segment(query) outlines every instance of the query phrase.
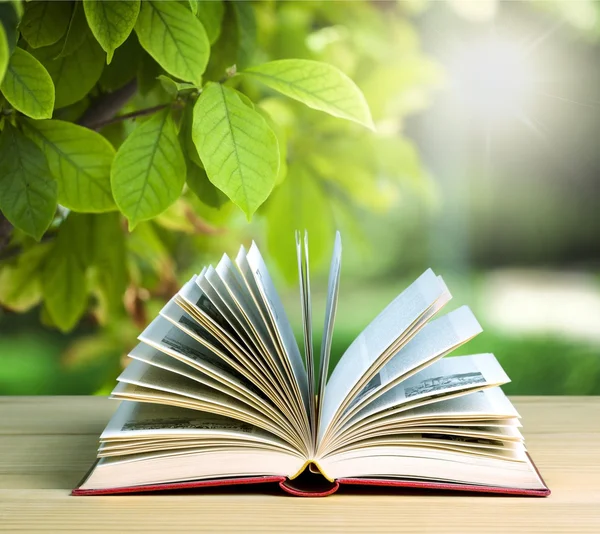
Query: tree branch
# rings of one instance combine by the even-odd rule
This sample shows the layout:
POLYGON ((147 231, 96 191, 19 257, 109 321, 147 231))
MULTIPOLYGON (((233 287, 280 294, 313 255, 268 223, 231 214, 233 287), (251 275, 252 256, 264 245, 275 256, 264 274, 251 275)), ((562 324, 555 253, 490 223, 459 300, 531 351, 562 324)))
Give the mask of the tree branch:
MULTIPOLYGON (((13 258, 20 255, 23 251, 23 247, 21 245, 17 245, 13 247, 5 250, 0 249, 0 261, 2 261, 13 258)), ((44 243, 56 239, 56 233, 54 232, 52 233, 47 233, 42 236, 39 243, 44 243)))
POLYGON ((10 239, 12 233, 13 227, 12 225, 0 211, 0 254, 4 250, 10 239))
POLYGON ((112 119, 135 93, 137 90, 137 80, 133 79, 124 86, 110 93, 105 94, 93 101, 91 105, 77 122, 80 125, 92 129, 97 130, 107 123, 105 122, 112 119))
POLYGON ((162 104, 159 105, 134 111, 129 113, 112 117, 103 121, 98 122, 94 124, 93 129, 98 130, 108 125, 130 119, 151 114, 155 112, 170 106, 172 104, 162 104))

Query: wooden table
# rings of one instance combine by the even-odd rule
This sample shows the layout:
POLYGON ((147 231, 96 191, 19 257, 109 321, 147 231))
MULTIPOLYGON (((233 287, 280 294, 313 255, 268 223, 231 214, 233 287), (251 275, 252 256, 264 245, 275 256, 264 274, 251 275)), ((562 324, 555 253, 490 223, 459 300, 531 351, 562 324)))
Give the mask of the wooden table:
POLYGON ((600 397, 518 397, 513 399, 523 418, 526 444, 553 493, 549 498, 528 498, 461 495, 442 493, 381 492, 367 493, 347 490, 323 499, 300 499, 276 493, 256 494, 247 489, 241 492, 219 491, 139 496, 72 497, 68 494, 85 473, 95 457, 98 437, 116 406, 116 402, 97 397, 0 397, 0 532, 96 532, 101 533, 120 532, 300 532, 315 531, 338 532, 497 532, 504 533, 541 532, 600 533, 600 397))

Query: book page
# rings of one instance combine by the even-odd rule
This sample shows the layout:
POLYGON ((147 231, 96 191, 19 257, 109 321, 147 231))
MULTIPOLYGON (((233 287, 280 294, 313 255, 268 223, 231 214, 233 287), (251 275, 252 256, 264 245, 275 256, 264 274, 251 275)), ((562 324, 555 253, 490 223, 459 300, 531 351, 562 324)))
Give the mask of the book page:
POLYGON ((247 255, 247 260, 253 276, 274 327, 276 334, 284 350, 284 356, 288 365, 299 388, 305 415, 308 414, 309 406, 308 381, 305 367, 290 323, 263 259, 255 243, 253 243, 247 255))
POLYGON ((252 339, 260 359, 260 364, 263 368, 266 375, 272 377, 273 387, 279 390, 284 398, 291 398, 295 395, 293 388, 298 388, 279 357, 276 343, 243 277, 236 265, 224 254, 213 275, 207 271, 207 277, 215 289, 231 309, 237 307, 237 311, 232 309, 244 327, 248 336, 252 339))
POLYGON ((330 478, 360 477, 375 478, 395 478, 420 480, 529 489, 545 489, 545 485, 535 470, 527 456, 523 455, 521 459, 510 458, 506 459, 450 450, 420 446, 376 446, 343 452, 321 460, 319 464, 330 478))
POLYGON ((520 418, 519 414, 500 387, 493 387, 465 395, 419 406, 402 412, 395 417, 400 421, 410 421, 428 419, 444 420, 449 418, 456 419, 484 419, 495 418, 499 419, 520 418))
POLYGON ((245 287, 240 286, 239 280, 234 273, 237 269, 226 254, 224 255, 214 270, 209 269, 205 276, 231 311, 237 318, 240 324, 244 326, 247 337, 251 339, 258 352, 264 357, 269 355, 269 351, 273 352, 275 349, 273 341, 264 322, 257 311, 252 298, 245 287))
POLYGON ((256 394, 249 389, 234 380, 224 381, 220 373, 207 373, 206 367, 202 368, 180 360, 164 353, 142 342, 137 345, 128 355, 132 358, 174 373, 182 375, 220 390, 266 415, 277 424, 288 431, 290 435, 294 435, 294 430, 289 423, 288 419, 278 410, 270 404, 263 394, 256 394))
POLYGON ((334 244, 328 280, 328 289, 324 324, 319 365, 319 370, 317 391, 318 411, 318 416, 317 421, 320 423, 325 394, 330 358, 333 335, 340 283, 342 252, 341 234, 337 230, 334 244))
POLYGON ((189 362, 193 362, 206 368, 211 372, 223 375, 224 380, 237 382, 257 394, 261 394, 261 390, 252 379, 238 371, 235 367, 228 362, 224 353, 224 349, 216 339, 211 340, 215 345, 208 341, 212 336, 206 334, 203 328, 197 323, 172 300, 137 338, 143 342, 165 353, 179 358, 183 357, 189 362), (205 343, 200 343, 197 339, 202 339, 205 343), (192 332, 197 338, 191 336, 192 332))
POLYGON ((447 354, 474 337, 483 330, 467 305, 461 307, 427 324, 394 356, 385 365, 369 382, 352 401, 344 416, 354 412, 359 408, 409 376, 447 354))
POLYGON ((319 438, 322 439, 329 426, 347 398, 359 382, 387 350, 400 339, 402 335, 424 315, 447 290, 445 286, 430 268, 398 296, 366 327, 345 352, 336 366, 326 386, 322 415, 319 427, 319 438))
POLYGON ((252 322, 253 321, 240 303, 241 296, 238 294, 234 297, 231 291, 217 272, 210 265, 203 278, 197 278, 196 282, 206 294, 205 288, 211 287, 218 299, 225 307, 228 313, 234 317, 232 324, 245 348, 248 355, 265 376, 269 376, 269 372, 265 364, 264 357, 265 349, 263 340, 259 339, 256 328, 252 322))
MULTIPOLYGON (((198 358, 199 348, 208 345, 211 351, 222 361, 220 365, 226 365, 236 372, 236 376, 244 378, 246 387, 263 398, 268 398, 286 417, 287 421, 295 427, 297 435, 302 436, 308 448, 309 442, 307 431, 297 413, 297 406, 291 403, 289 394, 282 393, 279 382, 275 388, 269 377, 241 347, 240 343, 233 340, 229 335, 218 329, 213 331, 226 346, 225 347, 210 334, 206 336, 203 332, 207 329, 196 322, 196 316, 193 318, 182 308, 177 296, 161 310, 161 316, 153 321, 139 339, 177 358, 179 352, 198 358), (178 333, 164 325, 162 316, 183 332, 178 333), (222 349, 217 349, 206 341, 207 337, 217 343, 222 349)), ((192 279, 193 286, 186 291, 186 305, 192 306, 190 299, 203 303, 204 309, 216 309, 209 299, 204 299, 204 294, 199 286, 192 279)), ((203 311, 189 307, 190 312, 204 313, 203 311)), ((219 365, 212 360, 213 365, 219 365)), ((204 324, 210 328, 209 323, 204 324)))
POLYGON ((171 372, 148 365, 143 362, 135 360, 131 362, 118 378, 119 384, 113 392, 113 396, 123 398, 130 398, 140 400, 156 401, 193 407, 203 411, 225 415, 256 425, 290 442, 295 442, 288 432, 283 429, 266 414, 231 396, 222 390, 171 372))
POLYGON ((340 445, 329 454, 337 454, 342 452, 381 446, 390 447, 398 447, 415 446, 449 450, 470 454, 489 456, 522 461, 525 457, 527 452, 521 439, 506 432, 486 432, 468 427, 458 428, 451 428, 423 427, 408 431, 397 432, 393 430, 387 432, 376 434, 340 445))
MULTIPOLYGON (((250 340, 247 346, 247 353, 259 370, 261 378, 269 384, 269 388, 278 395, 282 402, 287 405, 300 424, 307 419, 298 386, 291 375, 285 367, 273 340, 240 273, 232 274, 238 269, 225 254, 218 265, 216 270, 209 267, 204 276, 219 298, 236 318, 242 329, 241 339, 250 340)), ((195 281, 202 286, 203 279, 198 277, 195 281)), ((307 439, 308 443, 308 430, 306 430, 307 439)))
POLYGON ((178 438, 212 438, 257 441, 262 441, 287 447, 284 441, 264 430, 245 422, 221 415, 165 405, 127 401, 120 404, 101 436, 101 441, 152 439, 157 439, 161 437, 178 438))
POLYGON ((445 358, 434 363, 423 370, 413 375, 367 405, 361 410, 349 421, 348 425, 355 424, 361 420, 371 418, 375 414, 384 415, 406 405, 412 406, 426 400, 441 401, 443 397, 462 392, 470 392, 479 389, 501 385, 511 381, 492 354, 477 354, 479 355, 462 356, 445 358))
POLYGON ((437 397, 425 398, 415 404, 407 403, 393 410, 374 413, 370 416, 350 422, 330 443, 327 450, 333 450, 341 444, 359 440, 365 436, 376 435, 380 432, 391 429, 400 430, 421 425, 467 426, 484 424, 488 426, 493 425, 499 427, 519 427, 519 415, 508 399, 499 387, 491 387, 487 386, 483 389, 474 392, 470 390, 459 390, 449 393, 450 397, 441 399, 437 397))
POLYGON ((282 440, 254 425, 227 417, 178 407, 132 402, 122 402, 101 437, 102 444, 124 445, 107 457, 101 458, 82 485, 82 489, 98 489, 227 477, 296 474, 305 461, 304 456, 282 440), (196 446, 190 449, 161 449, 159 443, 166 444, 169 440, 194 439, 196 446), (151 438, 156 446, 146 448, 135 445, 151 438))
MULTIPOLYGON (((253 347, 252 341, 249 338, 246 330, 238 318, 231 310, 227 304, 221 297, 218 291, 211 284, 207 275, 209 268, 207 268, 205 273, 196 277, 195 282, 211 303, 227 321, 236 335, 238 340, 243 343, 248 348, 253 347)), ((213 273, 215 271, 210 267, 213 273)))
POLYGON ((296 230, 296 246, 298 266, 300 298, 302 317, 304 346, 305 354, 305 361, 307 372, 309 403, 309 415, 311 434, 314 437, 316 433, 316 410, 314 372, 313 334, 312 329, 312 312, 310 288, 309 263, 308 236, 306 230, 304 236, 304 242, 302 242, 300 232, 296 230))
MULTIPOLYGON (((239 372, 267 390, 272 390, 270 383, 266 379, 264 370, 257 366, 255 359, 242 339, 238 335, 232 326, 205 294, 196 282, 197 277, 193 277, 189 282, 185 284, 175 297, 175 302, 187 312, 199 325, 203 330, 212 334, 213 338, 217 338, 224 349, 219 355, 239 372)), ((197 336, 194 330, 185 329, 179 321, 177 326, 183 329, 198 342, 204 344, 203 336, 197 336)))
POLYGON ((138 360, 133 360, 118 377, 118 381, 167 392, 195 399, 205 403, 209 403, 222 406, 228 409, 251 414, 262 417, 257 410, 243 402, 230 396, 228 392, 232 390, 223 387, 219 387, 219 383, 207 376, 202 376, 202 382, 176 373, 161 369, 138 360))

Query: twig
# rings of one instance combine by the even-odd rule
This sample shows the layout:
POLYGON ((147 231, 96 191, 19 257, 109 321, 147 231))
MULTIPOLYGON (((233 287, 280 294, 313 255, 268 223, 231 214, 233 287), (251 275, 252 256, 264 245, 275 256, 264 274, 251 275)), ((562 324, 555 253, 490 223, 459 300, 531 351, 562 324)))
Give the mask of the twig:
POLYGON ((9 242, 12 233, 13 227, 12 225, 1 212, 0 214, 0 256, 1 258, 1 253, 9 242))
POLYGON ((99 130, 104 127, 108 125, 126 120, 151 114, 155 112, 165 108, 171 106, 171 104, 162 104, 159 105, 134 111, 126 114, 115 116, 109 119, 95 123, 91 128, 95 130, 99 130))
MULTIPOLYGON (((23 252, 23 247, 19 245, 14 246, 14 247, 6 249, 0 249, 0 261, 2 261, 13 258, 19 255, 23 252)), ((40 243, 48 242, 56 238, 56 232, 52 233, 48 233, 43 235, 40 240, 40 243)))
POLYGON ((137 81, 134 79, 124 86, 110 93, 105 94, 93 101, 91 105, 77 122, 81 125, 91 129, 97 129, 97 124, 113 118, 122 108, 129 99, 134 95, 137 90, 137 81))

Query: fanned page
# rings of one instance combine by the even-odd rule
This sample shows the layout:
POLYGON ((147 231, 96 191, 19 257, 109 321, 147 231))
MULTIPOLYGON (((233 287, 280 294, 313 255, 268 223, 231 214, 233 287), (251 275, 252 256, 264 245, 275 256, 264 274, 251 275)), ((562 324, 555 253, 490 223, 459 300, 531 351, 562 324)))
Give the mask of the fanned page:
POLYGON ((300 476, 291 487, 282 481, 294 479, 310 467, 330 489, 316 494, 334 492, 339 483, 358 484, 411 485, 544 495, 549 492, 530 460, 520 430, 520 417, 499 387, 510 381, 492 354, 445 357, 482 331, 478 322, 466 305, 434 319, 451 297, 443 279, 429 269, 390 303, 362 332, 341 357, 327 381, 341 270, 341 237, 336 234, 329 275, 323 338, 318 365, 313 350, 308 235, 296 237, 305 361, 258 246, 241 247, 233 262, 227 255, 189 280, 139 336, 139 342, 129 353, 131 362, 118 378, 112 397, 122 402, 100 438, 98 461, 74 494, 113 493, 173 487, 276 481, 293 494, 302 494, 300 476))
POLYGON ((303 327, 303 334, 305 354, 305 362, 307 371, 309 402, 309 414, 311 435, 313 436, 313 448, 310 454, 314 453, 316 442, 314 438, 316 431, 317 411, 315 393, 313 344, 312 333, 312 311, 310 289, 309 267, 308 236, 306 231, 304 235, 304 240, 301 239, 300 232, 296 231, 296 243, 298 264, 300 296, 303 327))

